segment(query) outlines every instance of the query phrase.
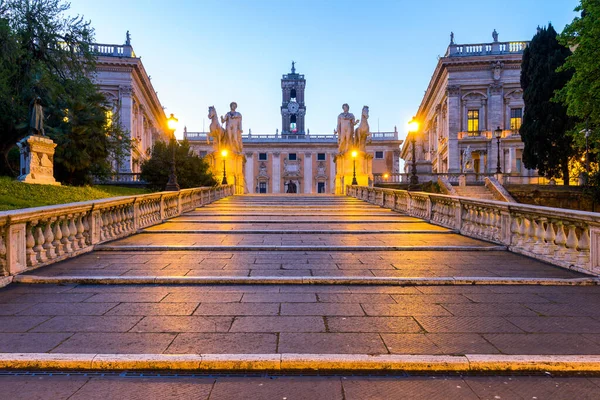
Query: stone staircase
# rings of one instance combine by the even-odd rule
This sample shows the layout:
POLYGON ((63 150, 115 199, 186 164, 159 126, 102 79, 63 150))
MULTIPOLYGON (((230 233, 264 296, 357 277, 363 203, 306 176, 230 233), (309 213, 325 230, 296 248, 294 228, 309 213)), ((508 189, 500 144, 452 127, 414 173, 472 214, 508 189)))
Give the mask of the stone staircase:
POLYGON ((491 191, 487 187, 483 186, 453 186, 459 196, 463 197, 474 198, 484 200, 496 200, 491 191))

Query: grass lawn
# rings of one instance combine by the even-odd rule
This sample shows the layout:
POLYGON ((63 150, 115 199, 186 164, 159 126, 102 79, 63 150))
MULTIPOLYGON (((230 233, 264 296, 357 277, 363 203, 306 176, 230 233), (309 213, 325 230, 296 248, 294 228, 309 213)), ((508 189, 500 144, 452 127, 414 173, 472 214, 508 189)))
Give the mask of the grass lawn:
POLYGON ((0 211, 19 209, 25 208, 60 204, 105 198, 139 194, 150 193, 150 190, 142 188, 131 188, 103 185, 83 187, 60 186, 29 184, 19 182, 7 177, 0 177, 0 211))

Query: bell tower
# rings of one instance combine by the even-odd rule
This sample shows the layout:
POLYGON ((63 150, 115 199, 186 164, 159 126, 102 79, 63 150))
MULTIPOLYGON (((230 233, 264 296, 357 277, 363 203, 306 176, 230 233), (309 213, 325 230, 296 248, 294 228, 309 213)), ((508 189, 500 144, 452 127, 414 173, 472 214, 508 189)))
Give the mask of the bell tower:
POLYGON ((282 135, 305 135, 305 121, 306 107, 304 102, 305 98, 304 95, 306 82, 304 76, 296 73, 295 62, 292 61, 291 73, 283 75, 281 80, 282 96, 282 104, 281 108, 282 122, 282 135))

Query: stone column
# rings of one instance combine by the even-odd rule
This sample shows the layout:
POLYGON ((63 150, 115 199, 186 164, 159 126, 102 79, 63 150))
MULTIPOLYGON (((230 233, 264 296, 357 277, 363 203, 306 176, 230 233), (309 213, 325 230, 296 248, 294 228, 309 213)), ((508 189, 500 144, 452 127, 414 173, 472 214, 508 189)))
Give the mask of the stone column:
MULTIPOLYGON (((133 86, 119 86, 120 106, 120 122, 123 129, 133 135, 133 131, 134 125, 133 121, 134 117, 133 112, 133 86)), ((131 167, 132 161, 131 154, 127 154, 122 157, 122 159, 117 161, 118 163, 119 172, 128 173, 132 172, 131 167)))
POLYGON ((280 152, 273 152, 272 171, 272 193, 280 193, 281 191, 280 187, 281 183, 281 173, 280 156, 280 152))
POLYGON ((308 194, 312 193, 312 186, 314 181, 313 177, 312 160, 312 153, 306 151, 304 161, 304 193, 308 193, 308 194))
POLYGON ((255 193, 255 187, 256 183, 254 177, 254 153, 250 152, 245 153, 246 157, 245 170, 245 186, 247 193, 255 193))
MULTIPOLYGON (((499 127, 504 130, 504 103, 502 94, 503 90, 501 83, 495 83, 489 86, 491 87, 489 91, 491 100, 490 103, 490 115, 489 120, 491 125, 489 129, 492 133, 492 137, 493 143, 497 141, 494 131, 499 127)), ((497 164, 497 144, 495 143, 490 147, 494 150, 488 159, 490 170, 495 172, 497 164)))
POLYGON ((447 89, 448 101, 448 160, 449 166, 448 173, 460 173, 460 158, 458 142, 458 133, 460 129, 461 108, 460 93, 460 86, 456 85, 449 85, 447 89))
POLYGON ((335 183, 336 169, 336 165, 334 161, 334 154, 332 153, 328 153, 327 156, 329 159, 329 184, 330 188, 329 189, 329 193, 335 193, 335 183))

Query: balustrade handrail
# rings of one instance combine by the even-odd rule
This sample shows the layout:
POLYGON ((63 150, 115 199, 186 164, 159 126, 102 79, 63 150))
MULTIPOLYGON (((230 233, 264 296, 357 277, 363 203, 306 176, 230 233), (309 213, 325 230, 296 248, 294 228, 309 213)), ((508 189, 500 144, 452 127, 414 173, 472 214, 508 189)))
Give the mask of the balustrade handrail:
POLYGON ((120 197, 0 212, 0 276, 11 275, 57 262, 93 250, 95 245, 134 234, 140 229, 153 225, 224 197, 234 194, 234 185, 194 188, 173 192, 164 192, 120 197))
POLYGON ((401 190, 355 186, 347 186, 347 195, 366 201, 455 230, 466 236, 507 246, 508 250, 559 266, 590 274, 600 275, 600 213, 582 211, 489 200, 476 199, 454 196, 401 190))

